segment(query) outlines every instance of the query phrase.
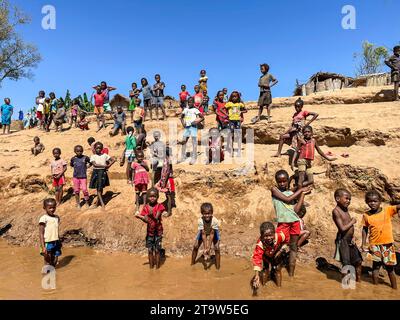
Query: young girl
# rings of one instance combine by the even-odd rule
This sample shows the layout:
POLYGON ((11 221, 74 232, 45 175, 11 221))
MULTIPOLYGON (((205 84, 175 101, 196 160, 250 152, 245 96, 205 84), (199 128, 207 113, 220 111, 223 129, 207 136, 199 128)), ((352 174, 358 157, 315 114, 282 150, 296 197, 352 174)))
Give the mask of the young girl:
POLYGON ((278 151, 274 157, 280 157, 284 142, 290 145, 293 149, 297 149, 297 137, 302 134, 303 128, 310 125, 314 121, 318 118, 319 114, 314 112, 310 112, 303 110, 304 102, 300 97, 295 103, 295 112, 292 118, 292 122, 291 126, 285 133, 280 136, 278 151), (309 116, 313 117, 308 121, 306 121, 309 116))
POLYGON ((75 128, 79 127, 78 126, 77 124, 77 120, 79 109, 79 102, 78 100, 74 100, 73 105, 71 107, 71 115, 70 126, 72 127, 73 124, 75 124, 75 128))
POLYGON ((161 260, 160 252, 162 249, 162 240, 163 234, 162 217, 163 215, 167 217, 171 216, 171 208, 170 206, 166 209, 164 205, 158 202, 159 197, 159 193, 157 189, 151 187, 148 192, 147 204, 143 208, 140 214, 136 211, 135 217, 141 220, 147 224, 146 241, 146 246, 148 250, 148 256, 150 269, 156 268, 159 269, 161 260))
POLYGON ((57 204, 58 205, 62 204, 63 192, 63 187, 65 184, 65 175, 64 175, 67 169, 67 163, 65 160, 61 159, 61 149, 59 148, 54 148, 52 152, 54 157, 54 159, 51 163, 51 171, 53 179, 53 187, 55 187, 55 196, 57 204))
POLYGON ((47 129, 50 117, 51 111, 51 100, 48 96, 46 99, 45 97, 45 101, 43 105, 43 115, 44 119, 43 124, 43 130, 44 130, 48 132, 50 131, 47 129))
POLYGON ((171 149, 170 149, 167 144, 166 149, 166 156, 163 163, 163 167, 162 167, 160 180, 155 184, 155 188, 160 192, 165 193, 167 199, 164 203, 165 206, 167 206, 167 200, 171 201, 171 208, 176 208, 175 197, 175 182, 173 176, 173 169, 170 157, 172 153, 171 149))
POLYGON ((153 120, 152 113, 152 97, 153 99, 152 89, 148 82, 146 78, 142 78, 141 80, 142 88, 138 90, 143 93, 144 107, 145 113, 143 121, 144 122, 149 112, 150 114, 150 120, 153 120))
POLYGON ((121 168, 124 164, 126 159, 127 162, 126 173, 127 180, 127 183, 130 184, 132 183, 131 165, 135 158, 135 152, 137 145, 137 141, 135 136, 134 135, 134 131, 133 127, 128 127, 127 130, 127 136, 126 136, 124 144, 125 144, 125 148, 123 152, 120 164, 121 168))
POLYGON ((211 128, 209 131, 209 144, 208 161, 206 161, 206 164, 213 163, 211 164, 220 163, 225 160, 224 159, 224 154, 222 142, 221 135, 218 129, 216 128, 211 128))
POLYGON ((140 93, 140 91, 138 88, 136 83, 132 83, 131 88, 132 86, 132 91, 131 89, 129 93, 130 99, 130 104, 128 108, 128 110, 130 113, 131 119, 131 123, 135 122, 134 121, 134 112, 137 106, 137 104, 136 103, 140 93))
POLYGON ((179 94, 180 104, 180 108, 181 106, 182 112, 187 106, 187 100, 190 96, 190 94, 186 89, 186 85, 181 85, 181 92, 179 94))
POLYGON ((237 153, 239 157, 241 150, 241 143, 242 139, 241 134, 235 134, 235 130, 241 130, 242 114, 247 112, 244 105, 241 101, 240 93, 237 91, 233 91, 230 96, 229 101, 225 106, 228 111, 229 126, 231 133, 231 137, 228 138, 228 149, 233 157, 234 145, 236 139, 237 145, 237 153))
POLYGON ((377 286, 379 277, 379 271, 382 266, 385 268, 388 274, 392 288, 397 290, 397 285, 396 276, 394 272, 394 268, 397 264, 392 225, 392 219, 397 213, 400 218, 400 205, 394 206, 381 207, 382 200, 381 196, 375 189, 366 193, 365 200, 370 209, 370 210, 363 215, 362 246, 364 252, 368 252, 368 256, 373 260, 373 270, 372 275, 373 283, 377 286), (369 232, 369 248, 366 247, 366 241, 369 232))
POLYGON ((80 144, 74 147, 74 151, 76 155, 71 159, 70 164, 74 169, 73 176, 73 185, 77 208, 79 209, 81 208, 80 201, 80 192, 82 191, 84 198, 86 206, 89 207, 89 193, 87 189, 87 169, 91 166, 90 159, 88 156, 83 155, 83 148, 80 144))
POLYGON ((78 125, 79 128, 84 131, 85 130, 89 130, 89 126, 88 125, 89 123, 87 119, 86 118, 85 112, 84 114, 83 111, 80 115, 80 119, 78 125))
POLYGON ((38 120, 38 126, 39 130, 43 125, 44 119, 43 120, 43 115, 45 99, 45 92, 41 90, 39 93, 38 97, 36 99, 36 106, 37 104, 36 112, 36 116, 38 120))
POLYGON ((146 203, 146 195, 149 182, 149 177, 148 173, 149 171, 149 167, 148 163, 144 159, 144 155, 143 151, 139 150, 136 153, 136 161, 133 162, 131 166, 132 170, 132 180, 134 184, 135 188, 136 196, 136 213, 139 213, 140 200, 141 196, 143 199, 143 203, 146 203))
POLYGON ((50 113, 46 129, 49 133, 50 130, 50 127, 57 112, 57 106, 58 102, 54 92, 52 92, 49 94, 50 100, 50 113))
POLYGON ((56 128, 56 132, 62 132, 63 128, 62 126, 65 121, 65 116, 66 114, 64 106, 64 104, 61 100, 57 102, 58 107, 57 112, 54 117, 54 123, 56 128))
POLYGON ((275 179, 277 186, 272 187, 271 191, 272 199, 278 222, 278 226, 276 230, 277 234, 282 231, 285 237, 285 241, 289 243, 290 250, 289 261, 289 276, 293 278, 295 269, 298 246, 297 246, 301 229, 300 219, 298 215, 303 205, 305 195, 311 191, 311 187, 300 188, 294 193, 289 190, 289 176, 287 172, 282 169, 275 174, 275 179), (292 203, 297 200, 296 204, 292 203))
POLYGON ((110 185, 107 170, 115 163, 115 159, 104 153, 102 155, 102 151, 104 147, 101 142, 96 142, 94 146, 95 154, 90 157, 90 163, 94 167, 89 187, 97 190, 97 200, 96 207, 101 206, 104 210, 105 206, 103 199, 103 189, 110 185))
POLYGON ((201 92, 202 91, 206 90, 207 92, 207 86, 208 78, 206 74, 206 70, 201 70, 200 75, 199 84, 201 92))
POLYGON ((214 101, 213 105, 216 115, 216 120, 218 124, 218 128, 220 131, 228 128, 229 126, 229 118, 228 111, 225 106, 226 102, 224 101, 224 97, 225 95, 223 91, 218 91, 216 98, 214 101))

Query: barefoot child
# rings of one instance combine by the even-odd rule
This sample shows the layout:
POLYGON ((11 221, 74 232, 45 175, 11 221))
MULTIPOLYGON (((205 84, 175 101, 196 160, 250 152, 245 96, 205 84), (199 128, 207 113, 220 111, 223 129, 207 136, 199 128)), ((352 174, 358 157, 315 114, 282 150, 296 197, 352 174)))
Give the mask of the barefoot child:
POLYGON ((65 160, 61 159, 61 149, 59 148, 54 148, 52 152, 54 157, 54 159, 51 163, 51 171, 53 179, 53 187, 55 187, 55 196, 57 204, 58 205, 62 204, 63 192, 63 187, 65 184, 65 175, 64 175, 67 169, 67 163, 65 160))
POLYGON ((289 174, 284 170, 280 170, 275 175, 275 179, 277 186, 272 187, 271 191, 272 199, 278 222, 278 226, 276 232, 278 233, 282 231, 285 236, 285 242, 289 242, 290 253, 289 256, 289 276, 293 278, 295 269, 298 247, 297 245, 301 229, 300 219, 296 213, 299 213, 304 202, 305 194, 310 192, 311 188, 310 187, 300 188, 294 193, 289 190, 289 174), (292 203, 297 200, 296 204, 292 203))
POLYGON ((232 137, 228 137, 228 148, 229 152, 233 155, 235 139, 237 143, 237 154, 240 155, 241 151, 241 145, 242 137, 240 133, 239 135, 236 131, 241 130, 242 117, 242 113, 248 112, 247 111, 244 104, 241 101, 240 93, 237 91, 233 91, 230 96, 229 100, 230 101, 226 103, 225 107, 228 111, 229 126, 231 133, 232 137))
POLYGON ((1 119, 1 123, 3 127, 3 135, 6 134, 10 134, 11 120, 13 113, 13 105, 12 107, 10 98, 5 98, 4 100, 4 104, 0 107, 1 119))
POLYGON ((166 154, 161 171, 160 177, 159 181, 155 184, 155 188, 160 192, 165 193, 166 197, 166 201, 164 202, 164 206, 167 206, 167 202, 171 200, 171 208, 176 208, 175 197, 175 182, 173 176, 173 169, 170 157, 173 154, 170 148, 166 146, 166 154))
POLYGON ((126 115, 124 111, 123 110, 122 106, 118 106, 116 111, 113 116, 114 121, 114 125, 113 129, 110 133, 110 136, 114 136, 118 134, 119 130, 121 130, 121 135, 125 135, 126 133, 126 115))
POLYGON ((216 119, 218 126, 219 131, 230 128, 229 127, 229 118, 228 111, 225 106, 227 104, 224 100, 224 92, 222 91, 218 91, 216 98, 214 101, 213 106, 214 110, 216 114, 216 119))
POLYGON ((132 83, 131 87, 132 87, 131 91, 129 92, 130 100, 130 105, 128 106, 128 110, 130 113, 131 118, 131 122, 132 124, 134 120, 133 119, 134 112, 137 106, 137 104, 136 103, 140 93, 140 91, 138 88, 136 83, 132 83))
POLYGON ((31 148, 31 151, 34 156, 36 156, 41 153, 45 150, 45 146, 40 142, 40 138, 36 136, 33 140, 34 142, 34 147, 31 148))
POLYGON ((104 210, 105 206, 103 199, 103 189, 110 185, 107 170, 115 163, 115 159, 104 153, 102 155, 103 148, 103 144, 100 142, 96 142, 94 148, 95 146, 95 154, 90 157, 90 162, 93 166, 93 171, 89 187, 97 190, 97 200, 96 207, 101 206, 104 210))
POLYGON ((208 82, 208 78, 206 74, 206 70, 202 70, 200 71, 199 86, 201 91, 203 92, 205 89, 207 92, 208 82))
POLYGON ((144 154, 142 150, 138 150, 136 153, 136 160, 131 164, 132 172, 132 180, 135 188, 136 196, 136 213, 139 214, 140 199, 142 196, 144 205, 146 202, 146 195, 149 182, 149 167, 148 163, 144 159, 144 154))
POLYGON ((388 274, 392 288, 397 289, 396 277, 394 271, 394 267, 397 263, 396 254, 394 246, 394 241, 392 225, 392 219, 397 213, 400 218, 400 205, 394 206, 381 207, 382 199, 380 195, 375 189, 366 193, 365 200, 370 209, 370 210, 363 215, 362 245, 363 251, 368 252, 373 262, 373 270, 372 274, 373 284, 378 285, 379 271, 382 266, 385 268, 388 274), (369 248, 366 248, 366 241, 369 233, 369 248))
POLYGON ((64 102, 60 100, 60 101, 57 102, 57 111, 54 117, 54 123, 56 128, 56 132, 62 132, 63 130, 63 123, 65 123, 65 119, 66 113, 64 106, 64 102))
POLYGON ((146 241, 146 247, 148 250, 148 256, 150 268, 152 270, 155 266, 158 270, 160 267, 160 252, 162 248, 163 227, 162 224, 162 216, 169 217, 171 214, 171 207, 165 208, 164 204, 158 203, 159 195, 158 190, 154 188, 150 188, 147 192, 147 204, 143 208, 140 214, 136 212, 135 217, 141 220, 147 224, 146 241))
POLYGON ((181 85, 181 92, 179 94, 180 104, 180 108, 181 106, 182 112, 187 106, 187 100, 190 96, 189 92, 186 89, 186 85, 181 85))
POLYGON ((131 163, 132 164, 135 158, 135 152, 137 145, 137 141, 135 136, 134 135, 134 128, 132 127, 128 127, 127 130, 127 135, 124 142, 125 146, 120 163, 121 168, 124 164, 126 160, 127 162, 126 171, 127 183, 130 184, 132 183, 131 163))
POLYGON ((138 90, 140 90, 141 93, 142 91, 143 97, 144 108, 145 112, 144 118, 144 122, 149 113, 151 122, 153 120, 152 109, 152 102, 153 96, 152 89, 148 82, 146 78, 142 78, 141 81, 142 88, 138 90))
POLYGON ((194 107, 198 109, 201 113, 202 115, 204 112, 202 105, 203 99, 203 94, 201 90, 200 92, 200 87, 199 85, 195 85, 194 87, 194 91, 195 93, 193 97, 194 99, 194 107))
POLYGON ((395 46, 393 49, 393 53, 394 53, 389 59, 385 60, 385 64, 389 67, 391 68, 391 79, 394 84, 394 100, 397 101, 399 100, 399 93, 400 73, 400 46, 395 46))
POLYGON ((337 159, 326 156, 322 151, 313 137, 313 130, 311 126, 306 126, 303 130, 303 138, 299 137, 298 142, 298 150, 293 158, 292 163, 292 168, 293 168, 297 159, 297 164, 299 175, 298 187, 302 187, 314 184, 313 174, 312 167, 312 162, 314 159, 315 154, 315 150, 325 159, 329 161, 334 161, 337 159), (305 182, 306 174, 307 176, 307 182, 305 182))
POLYGON ((105 128, 105 127, 104 106, 106 97, 108 94, 107 90, 102 91, 101 87, 100 86, 96 87, 96 93, 93 95, 95 103, 94 110, 95 115, 96 113, 96 119, 98 127, 98 132, 101 128, 105 128))
POLYGON ((211 203, 203 203, 201 206, 201 213, 202 217, 198 221, 198 232, 192 253, 191 265, 195 264, 198 252, 201 245, 203 242, 204 248, 203 255, 206 262, 210 260, 210 250, 213 243, 215 254, 215 261, 216 269, 219 270, 220 268, 220 241, 219 222, 213 215, 213 207, 211 203))
POLYGON ((260 227, 260 237, 254 250, 252 258, 255 274, 252 281, 252 286, 255 291, 262 285, 265 285, 267 281, 272 277, 275 281, 277 286, 281 288, 282 278, 281 270, 283 265, 283 255, 289 251, 288 247, 285 243, 286 238, 283 232, 276 232, 274 225, 270 222, 263 222, 260 227))
POLYGON ((167 117, 164 105, 164 95, 165 83, 161 81, 161 78, 159 74, 155 74, 155 79, 156 83, 153 86, 152 90, 153 98, 152 106, 155 108, 157 121, 159 120, 159 109, 161 109, 163 115, 163 119, 161 120, 166 120, 167 117))
POLYGON ((203 112, 206 114, 210 113, 209 112, 209 102, 210 98, 209 98, 207 90, 203 90, 203 97, 202 104, 203 112))
POLYGON ((88 125, 89 123, 87 119, 86 118, 85 112, 84 114, 83 111, 80 115, 80 121, 79 119, 78 125, 79 129, 83 130, 81 131, 89 130, 89 125, 88 125))
POLYGON ((79 100, 75 99, 73 102, 73 105, 71 107, 71 113, 70 126, 71 128, 74 123, 75 127, 76 129, 78 125, 77 126, 78 119, 77 121, 79 109, 79 100))
POLYGON ((76 205, 79 210, 81 208, 80 201, 80 191, 82 191, 84 196, 85 203, 88 208, 89 204, 89 193, 87 187, 87 169, 91 166, 90 159, 88 156, 83 155, 83 148, 80 144, 74 147, 74 151, 76 155, 71 159, 70 164, 74 169, 73 174, 73 182, 74 192, 76 200, 76 205))
POLYGON ((41 254, 44 258, 45 265, 50 265, 56 267, 58 261, 58 257, 62 255, 61 249, 62 245, 59 239, 59 229, 60 217, 55 214, 57 204, 55 199, 46 199, 43 203, 43 208, 46 212, 39 220, 39 237, 41 250, 41 254))
MULTIPOLYGON (((334 195, 337 206, 333 209, 332 216, 338 230, 335 242, 336 248, 335 259, 341 262, 343 267, 348 266, 353 266, 356 271, 356 281, 360 282, 361 278, 362 256, 354 241, 354 226, 357 222, 357 219, 351 217, 348 210, 351 200, 351 196, 350 192, 344 189, 337 189, 334 195)), ((342 273, 343 277, 347 276, 347 272, 342 273)))

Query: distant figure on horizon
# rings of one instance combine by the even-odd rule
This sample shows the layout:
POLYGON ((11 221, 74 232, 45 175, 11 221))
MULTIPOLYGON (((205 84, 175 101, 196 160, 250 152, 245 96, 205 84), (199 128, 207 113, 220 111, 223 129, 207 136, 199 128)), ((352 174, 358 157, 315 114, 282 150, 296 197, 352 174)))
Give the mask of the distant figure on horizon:
POLYGON ((273 75, 269 73, 270 68, 268 64, 264 63, 265 64, 260 65, 260 70, 262 74, 259 81, 258 85, 260 89, 260 94, 258 102, 259 110, 258 116, 252 119, 252 122, 255 123, 261 120, 261 116, 264 108, 267 108, 267 116, 269 121, 271 117, 271 109, 272 99, 271 88, 276 85, 278 81, 273 75))
POLYGON ((394 84, 394 99, 395 101, 399 101, 399 93, 400 73, 400 46, 395 46, 393 49, 393 55, 385 61, 386 65, 391 68, 391 79, 394 84))

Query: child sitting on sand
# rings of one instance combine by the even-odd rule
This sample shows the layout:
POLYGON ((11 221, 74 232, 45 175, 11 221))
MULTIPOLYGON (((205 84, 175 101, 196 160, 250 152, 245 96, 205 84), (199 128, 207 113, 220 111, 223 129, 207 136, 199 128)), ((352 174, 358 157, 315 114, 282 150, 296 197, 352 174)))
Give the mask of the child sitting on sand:
POLYGON ((62 253, 61 250, 62 245, 59 236, 59 231, 60 217, 55 214, 57 204, 55 199, 47 199, 43 201, 43 209, 45 210, 45 214, 39 218, 39 238, 41 250, 41 254, 44 258, 45 265, 50 265, 56 267, 58 260, 62 253))
POLYGON ((127 161, 126 172, 127 183, 131 185, 132 181, 131 165, 135 158, 135 152, 137 145, 137 141, 135 136, 134 135, 134 128, 132 127, 128 127, 127 130, 127 135, 124 142, 125 147, 121 158, 120 165, 121 167, 124 166, 125 161, 127 161))
POLYGON ((126 133, 125 129, 126 125, 126 115, 122 108, 122 106, 118 106, 116 111, 113 116, 114 120, 114 124, 113 131, 110 132, 110 136, 114 136, 118 134, 119 130, 121 130, 121 135, 125 135, 126 133))
POLYGON ((31 148, 31 151, 34 156, 36 156, 41 153, 45 150, 45 146, 40 142, 40 138, 36 136, 35 136, 33 140, 34 142, 34 147, 31 148))
POLYGON ((142 197, 144 203, 146 203, 146 195, 148 187, 149 181, 149 175, 148 173, 150 169, 148 163, 144 159, 144 154, 142 150, 136 150, 136 157, 135 161, 131 164, 132 172, 132 180, 135 188, 136 198, 136 213, 139 213, 140 200, 142 197))
POLYGON ((391 79, 394 84, 394 100, 397 101, 399 100, 399 93, 400 73, 400 46, 395 46, 393 49, 393 55, 385 61, 386 65, 391 68, 391 79))
POLYGON ((71 159, 70 164, 74 169, 73 174, 73 185, 77 208, 79 209, 81 208, 80 201, 80 191, 82 191, 84 196, 85 203, 88 208, 89 204, 89 193, 87 187, 87 169, 91 166, 90 159, 88 156, 83 155, 83 148, 80 144, 74 147, 74 151, 76 155, 71 159))
MULTIPOLYGON (((357 219, 351 217, 348 210, 351 200, 351 196, 350 192, 344 189, 337 189, 334 194, 334 197, 337 205, 332 212, 333 220, 338 230, 335 242, 336 250, 334 258, 342 263, 342 267, 349 266, 353 266, 356 271, 356 280, 358 283, 361 279, 362 262, 363 260, 359 250, 354 242, 354 226, 357 222, 357 219)), ((342 272, 343 277, 347 276, 347 272, 342 272)))
POLYGON ((276 232, 278 233, 282 231, 285 236, 285 242, 289 242, 290 251, 289 258, 289 276, 293 278, 295 269, 298 246, 298 242, 301 231, 301 225, 299 216, 296 214, 300 212, 304 202, 305 195, 311 191, 310 187, 299 188, 294 194, 289 188, 289 174, 284 170, 279 170, 275 175, 276 186, 272 187, 271 191, 272 199, 278 222, 278 226, 276 232), (296 204, 292 203, 297 200, 296 204))
POLYGON ((375 190, 366 192, 365 201, 369 207, 371 209, 363 215, 362 245, 363 251, 368 252, 373 262, 373 270, 372 274, 373 284, 378 285, 379 271, 382 266, 385 268, 388 274, 392 288, 397 290, 397 285, 396 276, 394 272, 394 267, 397 263, 393 234, 392 223, 392 219, 397 213, 400 218, 400 205, 394 206, 381 207, 382 200, 381 195, 375 190), (369 233, 369 248, 366 247, 366 241, 369 233))
POLYGON ((62 204, 63 192, 63 187, 65 184, 65 175, 64 175, 67 169, 67 163, 65 160, 61 159, 61 149, 59 148, 54 148, 52 152, 54 157, 54 159, 51 163, 51 171, 53 179, 53 187, 55 187, 55 196, 57 204, 58 205, 62 204))
POLYGON ((135 217, 141 220, 147 224, 146 240, 146 247, 148 250, 148 256, 150 269, 154 268, 159 269, 161 261, 160 260, 160 252, 162 248, 163 227, 162 222, 162 216, 169 217, 171 214, 171 207, 165 208, 164 204, 158 203, 159 195, 158 190, 154 188, 150 188, 147 192, 147 204, 143 208, 140 214, 136 211, 135 217))
POLYGON ((316 140, 313 137, 313 130, 311 126, 306 126, 303 130, 303 138, 298 137, 298 149, 293 157, 292 162, 292 170, 297 162, 297 164, 299 175, 298 187, 302 187, 314 184, 312 165, 312 161, 314 161, 315 154, 315 150, 325 159, 329 161, 335 161, 336 158, 325 155, 318 145, 316 140), (307 175, 307 181, 305 181, 307 175))
POLYGON ((213 243, 215 254, 215 261, 216 269, 219 270, 220 268, 220 239, 219 222, 213 215, 213 207, 211 203, 203 203, 201 206, 201 216, 198 221, 198 231, 192 253, 191 265, 195 265, 198 251, 203 242, 204 248, 203 254, 205 262, 210 261, 210 250, 213 243))
POLYGON ((302 135, 302 131, 304 127, 309 125, 318 118, 319 114, 314 112, 310 112, 303 110, 304 102, 301 98, 296 100, 294 107, 296 111, 292 118, 292 122, 291 126, 285 133, 280 136, 278 151, 274 157, 280 157, 282 152, 283 144, 286 143, 290 145, 295 151, 297 148, 297 137, 302 135), (306 121, 309 116, 313 117, 307 122, 306 121))
POLYGON ((95 150, 95 154, 90 157, 90 162, 93 166, 93 170, 91 179, 89 184, 90 189, 96 189, 97 193, 97 202, 95 207, 101 206, 104 210, 105 206, 103 199, 103 189, 110 185, 107 170, 115 163, 115 159, 111 157, 107 154, 103 153, 102 152, 104 148, 103 144, 100 142, 96 142, 94 146, 95 150))
POLYGON ((80 115, 80 121, 79 119, 78 125, 79 129, 84 130, 82 131, 89 130, 89 123, 87 119, 86 118, 85 112, 84 114, 83 111, 80 115))
POLYGON ((283 265, 283 257, 289 250, 286 241, 285 235, 281 230, 280 232, 276 231, 274 225, 270 222, 263 222, 260 227, 260 237, 254 250, 252 258, 255 274, 252 280, 252 286, 253 290, 257 290, 261 285, 265 285, 267 281, 271 278, 275 280, 277 286, 281 288, 282 280, 281 270, 283 265))

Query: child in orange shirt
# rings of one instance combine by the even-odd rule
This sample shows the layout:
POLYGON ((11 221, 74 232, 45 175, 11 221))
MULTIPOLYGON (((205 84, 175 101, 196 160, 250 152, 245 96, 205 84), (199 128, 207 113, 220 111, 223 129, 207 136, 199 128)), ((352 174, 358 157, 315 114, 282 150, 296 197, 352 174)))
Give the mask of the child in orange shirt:
POLYGON ((372 277, 374 285, 378 284, 379 272, 382 265, 385 268, 388 274, 392 288, 397 289, 396 277, 394 273, 394 267, 397 263, 396 254, 395 252, 392 225, 391 219, 397 212, 400 218, 400 205, 394 206, 390 206, 383 208, 381 206, 382 199, 380 194, 375 189, 366 193, 365 200, 370 209, 370 210, 363 215, 362 246, 364 252, 368 252, 368 255, 372 258, 373 264, 373 270, 372 277), (369 232, 369 248, 366 248, 366 240, 369 232))

